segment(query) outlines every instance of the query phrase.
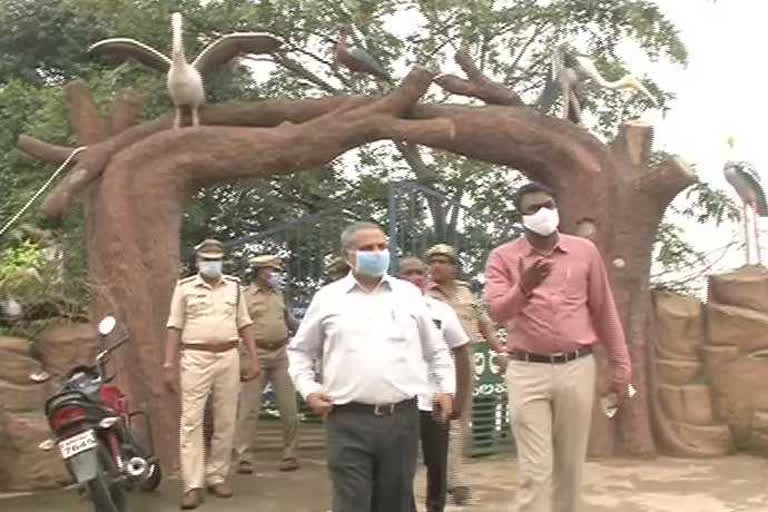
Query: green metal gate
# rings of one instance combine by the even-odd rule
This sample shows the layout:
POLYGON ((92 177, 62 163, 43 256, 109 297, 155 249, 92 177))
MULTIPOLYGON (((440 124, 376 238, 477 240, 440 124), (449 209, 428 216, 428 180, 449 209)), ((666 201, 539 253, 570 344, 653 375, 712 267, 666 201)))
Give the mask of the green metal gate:
MULTIPOLYGON (((389 192, 389 236, 392 255, 392 269, 396 269, 398 258, 407 255, 422 256, 425 250, 433 244, 448 243, 457 249, 463 279, 471 284, 476 295, 482 293, 481 273, 490 250, 501 243, 520 236, 522 232, 516 223, 508 222, 500 238, 490 236, 487 227, 489 222, 498 222, 493 213, 482 215, 470 207, 453 200, 438 191, 412 181, 390 183, 389 192), (443 219, 436 219, 434 215, 442 215, 443 219)), ((496 363, 494 353, 490 351, 486 343, 474 344, 475 379, 471 423, 471 434, 466 445, 468 456, 484 456, 515 449, 509 424, 506 388, 503 377, 496 363)))
POLYGON ((496 362, 496 353, 489 349, 488 345, 484 343, 473 344, 473 355, 475 375, 475 384, 473 394, 473 403, 471 423, 472 431, 468 446, 469 455, 474 457, 494 454, 504 451, 514 450, 514 444, 509 423, 508 400, 503 372, 496 362))

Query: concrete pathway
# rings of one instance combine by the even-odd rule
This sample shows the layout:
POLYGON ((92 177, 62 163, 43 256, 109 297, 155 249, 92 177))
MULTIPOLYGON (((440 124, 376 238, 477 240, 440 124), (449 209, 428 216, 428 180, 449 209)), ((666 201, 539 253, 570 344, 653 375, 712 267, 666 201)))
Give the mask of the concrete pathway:
MULTIPOLYGON (((689 460, 662 458, 651 461, 624 460, 594 461, 589 463, 585 492, 586 506, 584 512, 758 512, 768 512, 768 460, 744 455, 708 460, 689 460)), ((235 497, 226 501, 209 496, 200 512, 324 512, 329 509, 329 489, 324 461, 319 453, 304 458, 302 469, 293 473, 282 473, 276 470, 277 461, 267 461, 257 465, 256 474, 249 476, 238 476, 234 479, 235 497)), ((448 506, 445 512, 510 512, 509 504, 514 492, 514 461, 503 458, 492 457, 468 461, 466 469, 474 490, 473 504, 466 507, 448 506)), ((0 497, 0 510, 12 512, 75 512, 91 510, 88 503, 72 490, 0 497)), ((178 482, 168 481, 157 492, 149 495, 137 493, 130 496, 132 512, 168 512, 178 510, 178 482)), ((423 471, 417 479, 417 489, 423 489, 423 471)))

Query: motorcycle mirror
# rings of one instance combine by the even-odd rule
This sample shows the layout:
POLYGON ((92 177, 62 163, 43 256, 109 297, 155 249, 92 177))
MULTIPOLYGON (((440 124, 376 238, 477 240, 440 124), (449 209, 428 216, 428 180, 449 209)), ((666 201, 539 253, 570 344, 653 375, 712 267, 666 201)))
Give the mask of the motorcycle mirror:
POLYGON ((98 330, 101 335, 105 336, 111 333, 114 328, 116 324, 116 319, 112 316, 107 316, 101 320, 98 326, 98 330))

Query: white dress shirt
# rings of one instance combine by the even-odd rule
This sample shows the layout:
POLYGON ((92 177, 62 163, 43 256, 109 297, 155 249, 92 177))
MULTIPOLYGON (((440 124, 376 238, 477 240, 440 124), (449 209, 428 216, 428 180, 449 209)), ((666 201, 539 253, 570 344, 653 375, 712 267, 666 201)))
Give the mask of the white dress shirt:
POLYGON ((419 290, 413 284, 385 275, 378 287, 369 292, 362 288, 350 272, 347 277, 327 285, 318 291, 313 298, 298 331, 288 347, 289 373, 298 391, 305 399, 310 393, 321 392, 327 394, 336 405, 354 402, 370 404, 387 404, 396 403, 432 391, 426 375, 432 376, 436 391, 455 394, 455 368, 447 346, 433 323, 432 317, 419 290), (322 382, 318 382, 313 363, 319 358, 322 362, 322 382))
MULTIPOLYGON (((432 297, 428 296, 424 296, 429 311, 432 317, 433 322, 439 330, 441 335, 442 340, 450 351, 454 350, 469 343, 470 339, 464 330, 460 321, 456 313, 451 306, 432 297)), ((433 399, 434 395, 437 390, 433 387, 430 393, 418 395, 418 408, 422 411, 433 411, 433 399)), ((431 385, 436 380, 433 375, 428 374, 428 380, 431 385)))

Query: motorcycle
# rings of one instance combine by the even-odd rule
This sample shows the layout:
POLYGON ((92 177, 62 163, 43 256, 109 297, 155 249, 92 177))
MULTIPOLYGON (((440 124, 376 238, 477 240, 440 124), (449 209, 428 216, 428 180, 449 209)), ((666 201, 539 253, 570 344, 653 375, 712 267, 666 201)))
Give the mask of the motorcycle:
POLYGON ((98 329, 102 345, 106 347, 98 353, 93 366, 78 366, 67 372, 63 386, 45 403, 45 413, 55 438, 44 441, 39 447, 47 451, 57 446, 74 481, 87 492, 96 512, 124 512, 126 508, 126 492, 137 487, 144 491, 154 491, 162 481, 162 472, 154 451, 148 415, 143 410, 130 411, 126 397, 116 385, 111 384, 115 375, 108 376, 106 367, 111 354, 130 340, 127 335, 109 347, 105 341, 116 325, 115 317, 107 316, 99 324, 98 329), (139 442, 134 422, 139 417, 144 417, 147 446, 139 442))

